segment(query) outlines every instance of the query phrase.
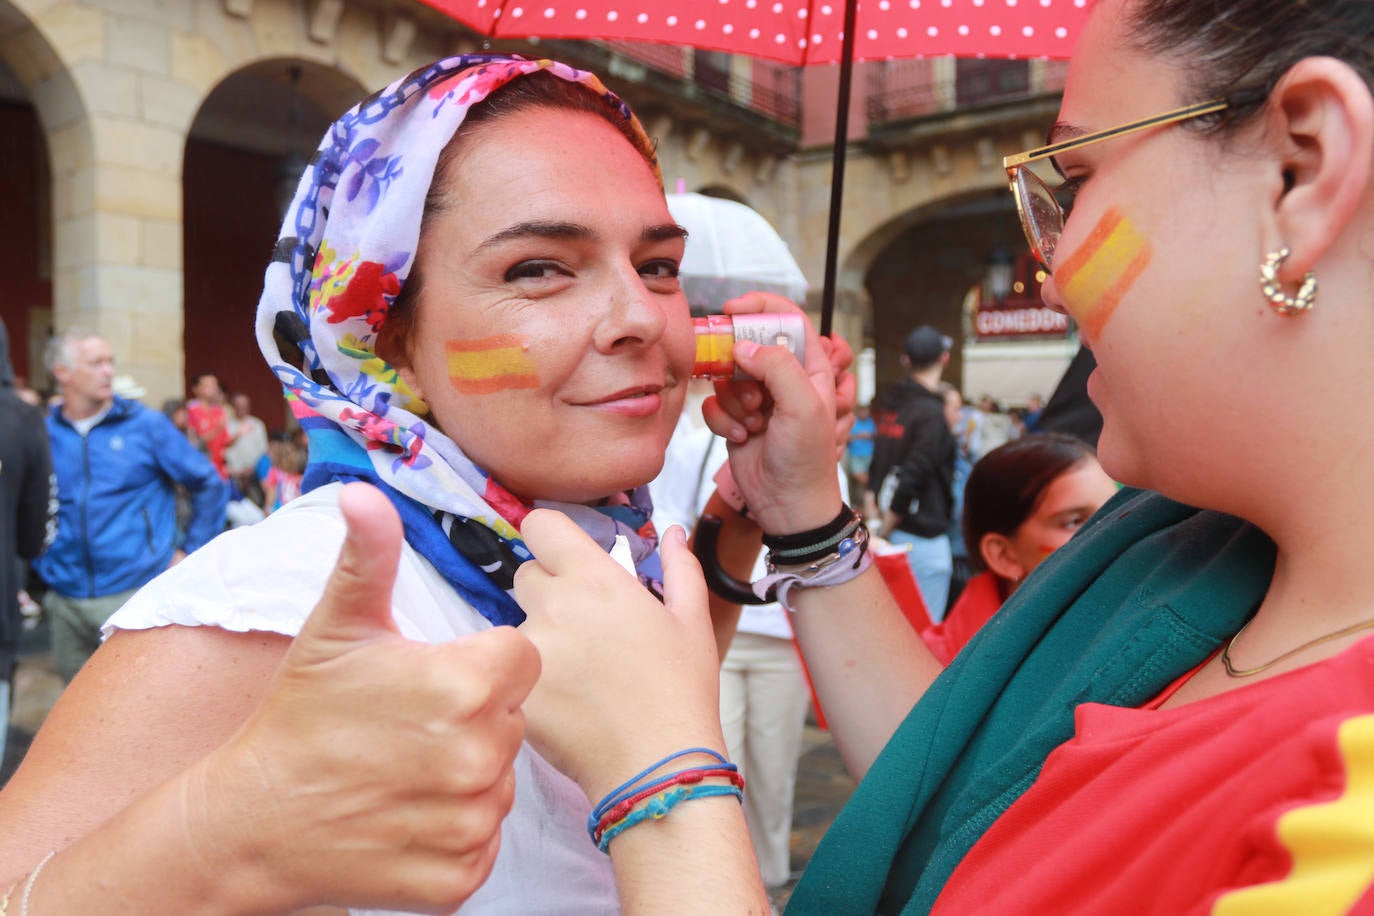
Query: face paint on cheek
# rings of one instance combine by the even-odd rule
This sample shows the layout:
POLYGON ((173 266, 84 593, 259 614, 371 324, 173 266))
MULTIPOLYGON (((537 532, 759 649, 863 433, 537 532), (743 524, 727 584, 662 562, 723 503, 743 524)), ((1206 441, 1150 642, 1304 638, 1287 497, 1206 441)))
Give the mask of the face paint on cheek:
POLYGON ((515 335, 500 335, 486 338, 449 341, 445 344, 450 381, 457 392, 465 394, 489 394, 507 390, 538 388, 539 381, 535 364, 526 352, 524 341, 515 335))
POLYGON ((1098 339, 1120 301, 1152 258, 1152 245, 1117 208, 1112 207, 1105 212, 1085 241, 1055 270, 1056 280, 1068 310, 1091 340, 1098 339))

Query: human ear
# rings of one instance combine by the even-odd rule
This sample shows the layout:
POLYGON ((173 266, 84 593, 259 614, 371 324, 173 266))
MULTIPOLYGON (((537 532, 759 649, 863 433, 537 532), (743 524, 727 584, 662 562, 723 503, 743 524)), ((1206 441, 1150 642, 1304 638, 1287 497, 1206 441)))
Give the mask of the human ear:
POLYGON ((1019 582, 1026 575, 1026 571, 1018 559, 1010 539, 999 533, 984 534, 977 546, 984 563, 994 574, 1003 579, 1015 583, 1019 582))
POLYGON ((1269 97, 1272 121, 1281 133, 1279 158, 1284 188, 1274 204, 1274 233, 1270 248, 1289 247, 1291 254, 1279 271, 1280 281, 1295 286, 1333 246, 1361 206, 1368 193, 1374 154, 1374 99, 1367 84, 1351 66, 1333 57, 1312 57, 1295 64, 1281 79, 1269 97))
POLYGON ((417 398, 424 402, 425 396, 417 375, 414 370, 410 344, 410 315, 384 323, 378 333, 375 346, 376 355, 397 371, 404 383, 417 398))

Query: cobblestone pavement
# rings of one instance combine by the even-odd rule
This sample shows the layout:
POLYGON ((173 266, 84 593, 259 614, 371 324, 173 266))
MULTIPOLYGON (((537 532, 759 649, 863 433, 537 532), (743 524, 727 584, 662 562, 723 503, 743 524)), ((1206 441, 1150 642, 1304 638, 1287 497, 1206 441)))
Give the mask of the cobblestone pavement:
MULTIPOLYGON (((823 834, 851 793, 855 783, 847 774, 828 732, 807 724, 797 778, 791 848, 792 879, 772 896, 779 912, 823 834)), ((4 765, 0 772, 0 783, 8 779, 62 689, 62 684, 47 654, 34 654, 20 658, 14 677, 14 699, 4 765)))

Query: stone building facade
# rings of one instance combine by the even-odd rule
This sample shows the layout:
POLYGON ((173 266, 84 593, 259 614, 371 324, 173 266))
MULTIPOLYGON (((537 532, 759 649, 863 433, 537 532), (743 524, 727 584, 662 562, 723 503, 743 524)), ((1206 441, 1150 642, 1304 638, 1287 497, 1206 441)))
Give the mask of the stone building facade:
MULTIPOLYGON (((0 190, 6 214, 0 248, 0 312, 10 329, 18 372, 41 382, 38 355, 48 332, 80 324, 109 337, 124 372, 146 389, 148 404, 184 394, 188 377, 208 369, 264 406, 278 397, 252 342, 252 316, 284 193, 327 122, 362 95, 439 56, 478 48, 479 38, 416 0, 0 0, 0 190)), ((860 65, 840 243, 837 332, 876 349, 879 380, 894 375, 901 335, 926 320, 965 340, 965 301, 997 246, 1022 246, 999 158, 1009 151, 1037 144, 1052 118, 1063 67, 1037 62, 1016 64, 1012 90, 964 100, 960 72, 953 60, 860 65)), ((667 184, 739 198, 764 214, 788 241, 819 297, 824 258, 835 81, 833 67, 802 71, 682 49, 548 43, 521 48, 591 66, 631 102, 657 141, 667 184)), ((271 427, 284 423, 284 411, 259 407, 271 427)))

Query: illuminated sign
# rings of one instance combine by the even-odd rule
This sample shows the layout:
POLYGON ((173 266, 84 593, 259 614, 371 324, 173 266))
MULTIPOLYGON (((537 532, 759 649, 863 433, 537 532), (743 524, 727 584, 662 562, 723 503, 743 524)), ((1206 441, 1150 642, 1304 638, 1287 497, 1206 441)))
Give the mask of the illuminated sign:
POLYGON ((1023 300, 1023 305, 1014 302, 998 307, 988 303, 979 308, 974 317, 975 336, 980 339, 1018 337, 1064 337, 1069 331, 1069 320, 1067 316, 1042 305, 1023 300))

